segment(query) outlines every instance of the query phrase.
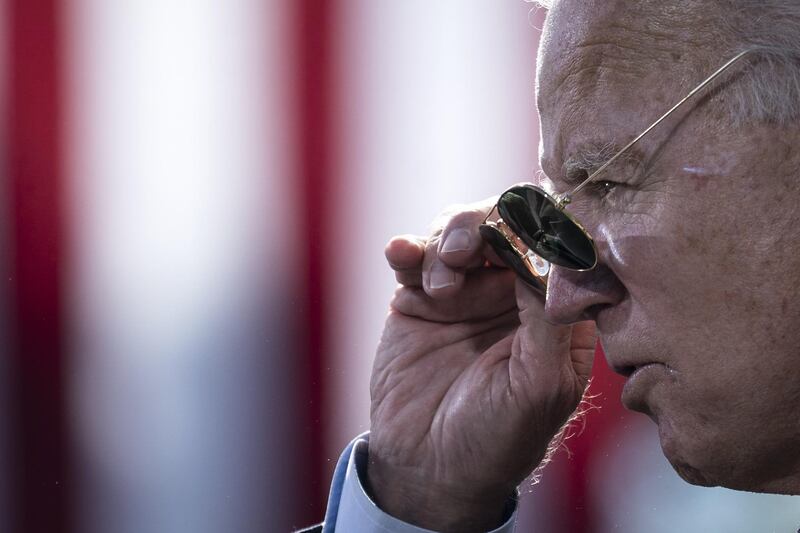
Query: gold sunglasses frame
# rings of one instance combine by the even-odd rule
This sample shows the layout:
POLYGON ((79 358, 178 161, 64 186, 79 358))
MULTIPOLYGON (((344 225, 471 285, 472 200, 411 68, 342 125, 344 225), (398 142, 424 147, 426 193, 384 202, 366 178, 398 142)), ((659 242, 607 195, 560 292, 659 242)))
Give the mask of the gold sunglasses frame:
MULTIPOLYGON (((553 203, 555 207, 583 232, 594 250, 595 256, 595 263, 590 268, 582 269, 572 269, 580 272, 593 270, 597 263, 597 251, 593 239, 589 233, 564 207, 570 204, 575 195, 598 177, 601 173, 689 100, 734 64, 747 55, 755 51, 755 49, 748 49, 737 54, 720 67, 692 90, 658 119, 617 152, 582 182, 569 192, 562 195, 552 196, 542 189, 531 184, 523 184, 539 191, 545 198, 553 203)), ((488 221, 492 214, 498 210, 497 201, 485 218, 483 224, 487 225, 498 231, 508 242, 534 277, 540 280, 546 285, 551 263, 543 258, 539 258, 547 264, 546 274, 540 275, 528 256, 531 251, 524 253, 514 241, 525 242, 515 234, 516 239, 510 239, 506 232, 513 232, 506 222, 499 218, 495 221, 488 221)), ((498 196, 498 202, 503 195, 498 196)), ((511 188, 520 186, 516 185, 511 188)))

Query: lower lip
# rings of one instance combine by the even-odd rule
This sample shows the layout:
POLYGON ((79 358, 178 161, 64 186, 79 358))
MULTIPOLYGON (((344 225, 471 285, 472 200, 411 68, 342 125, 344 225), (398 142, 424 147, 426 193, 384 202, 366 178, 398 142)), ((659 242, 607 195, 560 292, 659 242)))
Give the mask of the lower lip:
POLYGON ((650 363, 637 368, 630 376, 625 383, 622 394, 622 402, 627 408, 638 411, 648 411, 644 397, 646 393, 653 385, 653 380, 657 378, 658 373, 665 369, 664 365, 657 363, 650 363))

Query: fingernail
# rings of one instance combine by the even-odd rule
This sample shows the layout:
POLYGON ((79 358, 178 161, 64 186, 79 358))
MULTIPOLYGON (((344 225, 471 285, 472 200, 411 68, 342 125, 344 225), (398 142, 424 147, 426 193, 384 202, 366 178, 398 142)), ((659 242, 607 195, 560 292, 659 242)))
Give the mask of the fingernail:
POLYGON ((436 263, 431 267, 429 284, 431 289, 440 289, 449 287, 455 284, 455 272, 440 263, 436 263))
POLYGON ((469 231, 462 229, 455 229, 449 233, 442 245, 441 253, 448 253, 462 251, 470 250, 471 237, 469 231))

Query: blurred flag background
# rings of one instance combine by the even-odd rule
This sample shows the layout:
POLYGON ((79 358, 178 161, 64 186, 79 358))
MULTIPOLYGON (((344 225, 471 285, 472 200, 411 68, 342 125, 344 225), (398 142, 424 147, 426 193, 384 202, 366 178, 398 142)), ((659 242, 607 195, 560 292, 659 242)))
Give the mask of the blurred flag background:
MULTIPOLYGON (((538 128, 533 93, 537 41, 545 13, 520 0, 459 0, 382 2, 367 0, 0 0, 0 329, 0 532, 279 532, 321 521, 333 466, 343 445, 368 426, 370 365, 394 282, 383 260, 383 245, 394 233, 426 233, 427 224, 445 205, 485 198, 537 171, 538 128)), ((678 479, 661 455, 654 427, 643 417, 625 412, 619 405, 619 381, 599 359, 593 389, 598 396, 584 432, 571 439, 537 485, 526 488, 518 532, 790 531, 800 523, 800 506, 794 499, 691 487, 678 479)))

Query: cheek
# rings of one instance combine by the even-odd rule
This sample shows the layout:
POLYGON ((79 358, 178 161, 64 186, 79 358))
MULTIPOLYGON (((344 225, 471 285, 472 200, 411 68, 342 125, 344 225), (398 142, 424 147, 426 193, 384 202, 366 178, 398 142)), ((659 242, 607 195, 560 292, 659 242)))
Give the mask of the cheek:
MULTIPOLYGON (((736 206, 730 198, 724 199, 726 208, 714 211, 698 198, 674 195, 680 202, 651 202, 649 210, 609 217, 592 228, 601 258, 625 287, 638 325, 680 350, 705 353, 715 363, 721 355, 749 351, 762 354, 764 350, 789 350, 792 342, 800 342, 800 329, 791 325, 800 322, 800 301, 788 287, 800 286, 800 235, 790 242, 788 230, 766 235, 758 217, 738 216, 739 212, 747 212, 747 205, 736 206)), ((753 363, 748 360, 737 364, 730 360, 723 366, 749 370, 753 363)))
POLYGON ((609 217, 595 227, 594 233, 601 256, 625 286, 632 298, 653 304, 664 303, 670 311, 699 311, 698 302, 727 298, 732 294, 745 294, 744 289, 759 281, 761 271, 743 253, 742 240, 745 233, 754 229, 738 226, 743 223, 743 217, 726 220, 713 216, 699 198, 673 195, 666 201, 640 201, 628 212, 609 217))
POLYGON ((774 336, 770 331, 776 319, 774 305, 775 291, 766 285, 759 266, 748 261, 737 247, 736 235, 717 229, 707 218, 693 224, 684 212, 663 210, 659 213, 626 217, 625 222, 612 225, 612 220, 596 228, 598 246, 604 259, 626 289, 631 308, 629 327, 643 338, 644 349, 651 350, 668 359, 675 369, 686 373, 688 391, 698 401, 701 394, 708 394, 703 400, 714 412, 716 404, 725 402, 727 387, 735 385, 740 376, 757 370, 757 362, 743 355, 773 348, 774 336))
POLYGON ((595 231, 598 250, 602 258, 626 288, 632 298, 644 297, 651 293, 662 293, 675 282, 671 278, 680 270, 675 263, 681 260, 676 256, 674 236, 661 228, 657 216, 636 216, 628 216, 623 220, 609 220, 598 225, 595 231))

